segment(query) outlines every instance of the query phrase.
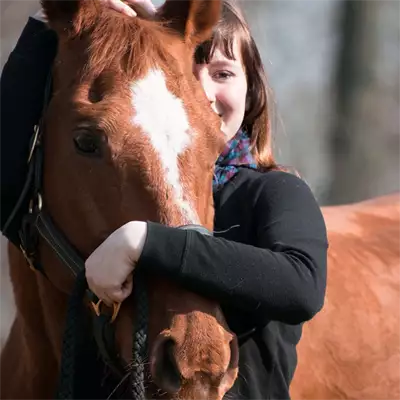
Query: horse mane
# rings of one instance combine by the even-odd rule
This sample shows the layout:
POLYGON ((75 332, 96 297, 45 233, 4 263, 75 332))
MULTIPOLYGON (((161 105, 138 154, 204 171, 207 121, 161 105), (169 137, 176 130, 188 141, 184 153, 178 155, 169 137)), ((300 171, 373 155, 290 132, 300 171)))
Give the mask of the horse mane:
POLYGON ((95 15, 84 15, 81 21, 81 27, 79 36, 88 35, 90 39, 86 52, 88 58, 82 76, 99 76, 101 72, 118 63, 121 70, 131 78, 139 75, 156 65, 151 65, 154 61, 161 62, 169 62, 172 58, 163 42, 167 34, 176 36, 176 33, 169 29, 164 22, 144 20, 139 18, 131 18, 119 15, 112 11, 104 8, 101 12, 97 11, 95 15))

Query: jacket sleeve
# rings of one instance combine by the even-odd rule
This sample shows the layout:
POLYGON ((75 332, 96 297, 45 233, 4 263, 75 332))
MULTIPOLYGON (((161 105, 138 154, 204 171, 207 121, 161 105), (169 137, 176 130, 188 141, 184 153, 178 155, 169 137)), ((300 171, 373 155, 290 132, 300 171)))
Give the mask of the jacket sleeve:
POLYGON ((1 168, 1 232, 17 245, 18 239, 17 233, 19 226, 21 215, 17 215, 14 222, 5 233, 3 229, 4 225, 17 201, 25 183, 27 171, 27 161, 30 140, 33 133, 34 126, 39 120, 42 108, 46 80, 53 60, 55 56, 57 45, 56 34, 43 23, 30 17, 14 49, 11 53, 2 71, 1 80, 1 168))
POLYGON ((139 263, 143 269, 178 281, 185 287, 200 294, 217 300, 222 304, 239 309, 257 324, 264 324, 270 320, 275 320, 290 324, 297 324, 312 318, 323 306, 326 284, 327 244, 326 229, 320 209, 309 188, 302 180, 292 175, 280 172, 271 172, 266 174, 260 182, 257 198, 254 204, 254 218, 255 241, 254 245, 243 244, 215 237, 204 236, 194 231, 186 231, 149 222, 147 239, 139 263))

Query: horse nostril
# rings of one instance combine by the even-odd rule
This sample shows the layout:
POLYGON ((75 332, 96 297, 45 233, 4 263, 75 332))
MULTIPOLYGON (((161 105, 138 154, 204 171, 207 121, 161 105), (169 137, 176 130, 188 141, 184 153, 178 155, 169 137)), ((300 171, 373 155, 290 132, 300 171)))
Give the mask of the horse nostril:
POLYGON ((152 376, 154 381, 159 388, 170 394, 178 392, 181 387, 181 376, 174 354, 174 348, 176 343, 172 338, 168 338, 163 337, 155 346, 153 354, 152 371, 152 376))

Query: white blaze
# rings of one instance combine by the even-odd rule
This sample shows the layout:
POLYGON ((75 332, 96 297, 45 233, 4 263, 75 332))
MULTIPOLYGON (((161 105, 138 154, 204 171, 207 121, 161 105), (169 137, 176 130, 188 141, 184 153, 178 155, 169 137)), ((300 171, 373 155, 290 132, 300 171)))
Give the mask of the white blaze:
POLYGON ((171 186, 175 202, 182 212, 182 216, 186 219, 188 223, 199 223, 197 215, 184 195, 181 183, 178 162, 178 158, 190 144, 191 138, 189 134, 190 130, 189 122, 182 101, 171 93, 167 88, 164 74, 161 70, 155 69, 149 71, 144 78, 132 84, 131 88, 132 96, 132 105, 135 111, 135 114, 132 119, 133 124, 140 127, 143 132, 147 135, 158 155, 165 173, 166 184, 171 186))

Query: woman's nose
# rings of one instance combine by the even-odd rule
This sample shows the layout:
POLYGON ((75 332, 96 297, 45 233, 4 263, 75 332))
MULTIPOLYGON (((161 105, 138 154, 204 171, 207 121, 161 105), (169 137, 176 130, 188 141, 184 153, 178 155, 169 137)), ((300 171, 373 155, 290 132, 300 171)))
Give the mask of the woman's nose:
POLYGON ((215 93, 216 92, 211 89, 213 88, 204 87, 204 90, 208 100, 209 100, 210 104, 214 104, 216 100, 215 93))
POLYGON ((203 76, 200 76, 200 82, 202 86, 207 98, 210 102, 212 104, 216 102, 215 88, 211 79, 204 74, 203 76))

